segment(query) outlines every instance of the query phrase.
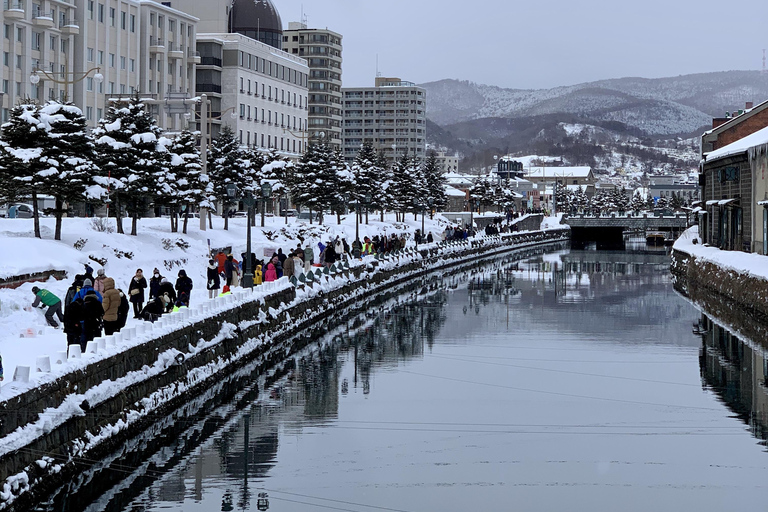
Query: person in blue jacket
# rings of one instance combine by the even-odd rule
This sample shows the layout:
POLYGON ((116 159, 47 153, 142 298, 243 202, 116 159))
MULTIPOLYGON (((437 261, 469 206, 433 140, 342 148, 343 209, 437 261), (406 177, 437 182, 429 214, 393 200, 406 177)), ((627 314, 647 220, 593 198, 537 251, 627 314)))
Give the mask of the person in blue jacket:
POLYGON ((83 280, 83 285, 73 299, 72 302, 74 302, 78 299, 84 299, 86 294, 90 291, 93 291, 96 295, 100 303, 103 299, 101 294, 94 289, 92 280, 87 278, 83 280))

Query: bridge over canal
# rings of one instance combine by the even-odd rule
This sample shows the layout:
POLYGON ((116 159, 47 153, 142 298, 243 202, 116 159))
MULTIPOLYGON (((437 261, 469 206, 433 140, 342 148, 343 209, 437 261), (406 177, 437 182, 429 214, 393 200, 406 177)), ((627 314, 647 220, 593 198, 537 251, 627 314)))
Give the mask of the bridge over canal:
POLYGON ((577 215, 563 216, 562 223, 571 226, 571 236, 573 243, 577 246, 591 242, 597 242, 597 249, 620 249, 624 247, 624 232, 641 232, 656 231, 670 233, 675 237, 689 226, 689 217, 684 213, 679 213, 668 215, 657 215, 646 213, 638 215, 620 215, 614 214, 602 216, 577 215))

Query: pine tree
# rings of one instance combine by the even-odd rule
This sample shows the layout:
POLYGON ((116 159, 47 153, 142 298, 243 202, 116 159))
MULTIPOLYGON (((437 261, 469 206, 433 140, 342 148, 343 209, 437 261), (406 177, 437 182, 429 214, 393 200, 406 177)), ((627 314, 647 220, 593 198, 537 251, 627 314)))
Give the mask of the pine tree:
POLYGON ((207 176, 203 180, 201 158, 196 142, 196 136, 188 130, 184 130, 175 138, 168 149, 171 159, 171 166, 170 173, 174 175, 176 179, 175 187, 178 195, 177 201, 184 212, 183 233, 186 234, 190 212, 195 205, 208 208, 212 208, 214 204, 208 201, 208 195, 207 186, 209 182, 207 176))
POLYGON ((56 222, 54 239, 61 240, 62 219, 67 210, 66 206, 82 201, 99 202, 106 194, 106 189, 91 180, 98 170, 94 162, 93 144, 87 130, 85 117, 80 109, 72 103, 62 103, 55 101, 50 101, 39 110, 40 124, 46 128, 47 136, 43 139, 42 158, 48 167, 38 178, 38 193, 54 196, 55 207, 45 212, 54 214, 56 222))
MULTIPOLYGON (((356 200, 361 201, 368 207, 374 200, 381 185, 380 181, 381 173, 377 166, 377 156, 372 144, 369 140, 363 143, 363 144, 351 167, 351 172, 353 173, 356 186, 355 193, 356 200)), ((365 223, 368 224, 367 207, 366 212, 365 223)))
POLYGON ((96 162, 103 174, 108 176, 107 182, 111 189, 111 196, 114 200, 118 234, 123 232, 121 208, 125 207, 132 220, 131 235, 136 235, 139 216, 147 209, 147 200, 154 195, 156 185, 154 181, 162 149, 158 144, 161 131, 152 115, 146 110, 137 93, 125 103, 111 104, 105 118, 99 121, 99 126, 93 130, 97 156, 96 162))
POLYGON ((447 204, 447 197, 445 191, 446 182, 442 170, 438 165, 436 155, 434 151, 430 151, 423 165, 423 174, 426 185, 427 195, 427 201, 431 201, 433 210, 443 210, 447 204))
POLYGON ((647 206, 646 201, 644 200, 639 192, 636 192, 633 197, 630 206, 630 208, 636 215, 645 210, 647 206))
POLYGON ((222 206, 222 211, 224 218, 224 230, 228 229, 229 210, 234 205, 236 200, 228 196, 227 185, 235 185, 241 192, 253 186, 253 182, 248 180, 248 167, 243 167, 243 154, 240 150, 238 141, 229 125, 225 125, 219 134, 218 138, 213 141, 207 156, 208 172, 212 189, 213 196, 222 206))
POLYGON ((28 101, 14 106, 11 110, 8 122, 2 125, 0 163, 3 169, 2 174, 2 193, 5 198, 12 200, 20 197, 31 196, 33 205, 34 237, 41 238, 37 197, 41 174, 48 166, 42 154, 42 149, 46 143, 47 133, 39 118, 39 109, 36 104, 28 101))
POLYGON ((379 183, 379 188, 375 190, 371 198, 370 208, 374 210, 377 209, 380 211, 380 221, 384 222, 384 215, 385 211, 390 204, 390 191, 394 182, 394 167, 390 165, 383 151, 379 151, 376 155, 375 162, 375 170, 378 174, 377 182, 379 183))
POLYGON ((405 153, 393 166, 391 190, 390 197, 392 201, 392 208, 399 212, 398 220, 405 220, 405 213, 413 211, 415 198, 414 193, 418 186, 416 182, 418 178, 418 174, 414 172, 414 167, 413 162, 405 153))
POLYGON ((296 168, 291 185, 291 194, 297 204, 308 208, 312 212, 318 212, 320 216, 320 222, 323 223, 323 211, 332 207, 335 199, 337 179, 331 150, 324 144, 310 144, 307 148, 296 168))

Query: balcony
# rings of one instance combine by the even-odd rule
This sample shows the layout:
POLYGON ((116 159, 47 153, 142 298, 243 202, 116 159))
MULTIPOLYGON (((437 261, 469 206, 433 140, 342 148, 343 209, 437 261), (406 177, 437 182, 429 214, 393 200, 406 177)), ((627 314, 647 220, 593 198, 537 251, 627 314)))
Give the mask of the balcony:
POLYGON ((79 25, 76 19, 62 19, 59 24, 59 28, 63 34, 72 35, 79 35, 80 31, 79 25))
POLYGON ((51 12, 42 12, 41 11, 33 13, 32 21, 34 26, 44 28, 50 28, 54 26, 54 17, 55 13, 51 12))
POLYGON ((202 56, 201 59, 200 64, 204 66, 212 66, 221 67, 222 65, 222 59, 217 57, 207 56, 202 56))
POLYGON ((185 54, 184 48, 178 45, 175 45, 172 43, 169 44, 168 57, 170 59, 183 59, 185 54))
POLYGON ((149 49, 150 53, 166 53, 165 40, 158 38, 150 37, 150 42, 149 49))
POLYGON ((213 84, 206 84, 196 83, 196 93, 221 93, 221 85, 213 84))
POLYGON ((199 52, 194 50, 188 50, 187 55, 188 53, 188 59, 191 63, 200 64, 201 62, 201 57, 199 52))
POLYGON ((25 15, 25 11, 23 2, 7 0, 4 3, 4 19, 24 19, 25 15))

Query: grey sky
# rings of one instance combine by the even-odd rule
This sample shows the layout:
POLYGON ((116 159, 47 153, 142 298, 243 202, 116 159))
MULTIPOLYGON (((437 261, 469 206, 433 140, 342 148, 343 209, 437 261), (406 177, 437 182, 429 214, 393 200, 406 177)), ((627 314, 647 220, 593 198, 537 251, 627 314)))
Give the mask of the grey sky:
POLYGON ((373 85, 378 53, 380 73, 419 83, 447 78, 454 78, 511 88, 546 88, 608 78, 635 76, 650 78, 703 72, 762 68, 762 48, 768 48, 768 34, 761 28, 759 20, 765 13, 765 1, 751 0, 712 1, 672 0, 647 0, 643 2, 626 2, 614 0, 589 0, 582 2, 559 0, 529 0, 522 2, 503 0, 379 0, 273 0, 287 28, 288 21, 299 21, 302 5, 310 27, 326 27, 343 35, 343 81, 345 86, 373 85))

